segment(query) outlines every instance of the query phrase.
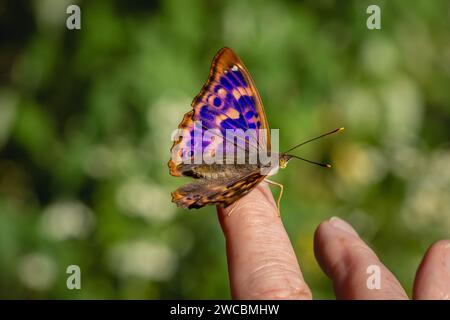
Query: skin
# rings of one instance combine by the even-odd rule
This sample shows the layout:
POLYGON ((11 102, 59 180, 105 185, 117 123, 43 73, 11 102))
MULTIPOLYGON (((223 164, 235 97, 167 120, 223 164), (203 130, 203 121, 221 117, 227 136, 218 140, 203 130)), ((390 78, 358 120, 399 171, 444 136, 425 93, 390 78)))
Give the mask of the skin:
MULTIPOLYGON (((273 197, 267 183, 263 182, 253 191, 238 201, 231 216, 227 216, 233 205, 226 209, 218 209, 218 215, 226 240, 226 244, 231 293, 233 299, 312 299, 312 293, 302 274, 290 240, 279 217, 273 197)), ((332 217, 318 225, 314 238, 314 252, 319 265, 332 281, 335 293, 337 299, 408 299, 407 294, 393 274, 384 266, 375 253, 359 236, 349 224, 340 218, 332 217), (369 290, 366 283, 369 276, 366 271, 369 265, 378 265, 381 272, 381 289, 369 290)), ((441 240, 432 245, 425 254, 416 274, 413 292, 413 299, 450 299, 450 240, 441 240)))

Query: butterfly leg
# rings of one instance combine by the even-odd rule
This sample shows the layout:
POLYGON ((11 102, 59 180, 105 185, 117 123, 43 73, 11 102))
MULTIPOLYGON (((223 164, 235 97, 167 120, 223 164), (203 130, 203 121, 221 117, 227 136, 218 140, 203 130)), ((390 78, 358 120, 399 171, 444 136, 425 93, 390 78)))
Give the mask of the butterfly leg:
POLYGON ((277 202, 278 215, 280 218, 280 204, 284 188, 284 186, 282 184, 266 179, 263 180, 272 185, 278 186, 280 189, 280 193, 278 197, 277 202))
POLYGON ((227 216, 231 216, 231 215, 236 208, 237 207, 237 203, 235 203, 231 209, 227 214, 227 216))

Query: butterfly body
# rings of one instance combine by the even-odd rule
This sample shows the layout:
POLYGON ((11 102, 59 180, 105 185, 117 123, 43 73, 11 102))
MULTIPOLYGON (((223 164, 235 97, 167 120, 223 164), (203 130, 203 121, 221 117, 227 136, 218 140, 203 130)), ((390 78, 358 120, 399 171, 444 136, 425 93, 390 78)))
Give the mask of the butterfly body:
POLYGON ((227 179, 240 176, 249 172, 260 169, 258 165, 246 164, 213 164, 209 165, 205 164, 197 165, 187 165, 182 168, 183 176, 186 176, 198 179, 214 180, 217 179, 227 179))

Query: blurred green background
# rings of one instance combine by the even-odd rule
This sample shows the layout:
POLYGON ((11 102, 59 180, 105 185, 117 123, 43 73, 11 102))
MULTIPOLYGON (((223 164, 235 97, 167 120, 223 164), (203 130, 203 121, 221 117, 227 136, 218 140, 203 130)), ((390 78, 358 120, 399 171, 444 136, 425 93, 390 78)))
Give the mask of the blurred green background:
POLYGON ((322 220, 337 215, 350 221, 399 279, 410 295, 414 274, 424 252, 432 242, 450 235, 450 1, 437 1, 269 1, 80 1, 82 30, 66 29, 66 7, 74 1, 48 0, 24 1, 0 1, 0 298, 120 298, 230 298, 224 244, 214 207, 191 211, 177 209, 170 201, 170 192, 187 180, 168 176, 170 133, 175 129, 208 75, 210 63, 217 50, 226 45, 234 49, 246 64, 259 88, 271 128, 280 128, 280 145, 283 150, 305 139, 343 125, 347 132, 301 148, 295 153, 316 160, 333 162, 335 168, 329 171, 294 160, 273 179, 286 185, 280 212, 315 298, 333 299, 332 286, 315 261, 312 246, 313 231, 322 220), (66 289, 67 265, 80 265, 82 290, 66 289), (368 30, 366 7, 371 4, 380 5, 382 30, 368 30))

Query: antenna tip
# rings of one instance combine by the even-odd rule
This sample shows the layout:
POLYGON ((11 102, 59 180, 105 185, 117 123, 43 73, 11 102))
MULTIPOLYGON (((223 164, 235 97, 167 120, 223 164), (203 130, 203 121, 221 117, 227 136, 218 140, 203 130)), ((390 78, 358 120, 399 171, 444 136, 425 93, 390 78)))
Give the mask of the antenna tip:
POLYGON ((344 131, 346 129, 343 127, 341 127, 337 130, 340 131, 344 131))
POLYGON ((328 168, 332 168, 332 166, 333 165, 329 164, 324 165, 328 168))

